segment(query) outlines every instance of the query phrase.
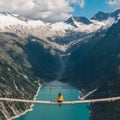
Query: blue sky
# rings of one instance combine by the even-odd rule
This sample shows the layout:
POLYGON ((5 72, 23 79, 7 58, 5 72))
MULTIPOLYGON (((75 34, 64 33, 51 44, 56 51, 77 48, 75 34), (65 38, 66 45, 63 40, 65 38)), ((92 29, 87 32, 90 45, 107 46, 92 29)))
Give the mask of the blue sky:
POLYGON ((115 7, 113 7, 109 5, 108 5, 106 0, 86 0, 85 5, 82 9, 79 5, 73 4, 74 5, 70 5, 76 10, 72 13, 74 17, 75 16, 84 16, 88 18, 90 18, 100 11, 107 12, 113 12, 115 9, 115 7))

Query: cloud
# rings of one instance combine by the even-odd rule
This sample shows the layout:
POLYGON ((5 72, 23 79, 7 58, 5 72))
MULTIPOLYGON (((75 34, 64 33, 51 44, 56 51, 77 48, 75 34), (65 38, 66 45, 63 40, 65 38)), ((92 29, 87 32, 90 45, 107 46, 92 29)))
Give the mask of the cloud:
POLYGON ((120 0, 108 0, 107 4, 111 6, 116 8, 120 8, 120 0))
POLYGON ((67 1, 71 4, 75 4, 78 5, 82 8, 84 8, 85 4, 85 1, 87 0, 69 0, 67 1))
POLYGON ((72 16, 72 12, 75 10, 71 7, 71 4, 75 4, 80 6, 82 9, 85 5, 85 0, 58 0, 60 1, 56 0, 0 0, 0 12, 7 12, 16 13, 26 17, 36 19, 40 19, 44 21, 50 22, 63 21, 72 16))
POLYGON ((9 12, 16 13, 22 15, 26 17, 37 19, 41 19, 45 21, 53 22, 66 20, 67 18, 71 17, 71 14, 74 10, 70 5, 68 1, 66 0, 59 0, 61 1, 55 0, 0 0, 0 12, 9 12))

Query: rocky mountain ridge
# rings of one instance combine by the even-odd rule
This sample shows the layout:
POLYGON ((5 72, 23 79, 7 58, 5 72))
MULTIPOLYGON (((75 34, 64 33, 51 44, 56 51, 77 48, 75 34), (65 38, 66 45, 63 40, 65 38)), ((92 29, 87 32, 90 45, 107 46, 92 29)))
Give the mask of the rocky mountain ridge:
POLYGON ((64 52, 73 46, 78 42, 76 41, 82 41, 85 36, 90 36, 100 30, 104 30, 109 28, 116 20, 116 18, 115 20, 113 15, 113 17, 109 17, 103 21, 88 19, 84 17, 72 17, 66 21, 65 22, 51 23, 46 23, 40 20, 33 20, 27 19, 21 16, 16 14, 6 13, 2 12, 1 14, 0 12, 0 31, 3 32, 9 32, 17 34, 17 35, 22 37, 25 38, 29 36, 33 36, 36 38, 42 39, 41 40, 40 42, 46 47, 52 47, 54 51, 58 50, 59 51, 64 52), (62 45, 60 44, 63 43, 62 45), (71 40, 68 40, 69 39, 71 40))

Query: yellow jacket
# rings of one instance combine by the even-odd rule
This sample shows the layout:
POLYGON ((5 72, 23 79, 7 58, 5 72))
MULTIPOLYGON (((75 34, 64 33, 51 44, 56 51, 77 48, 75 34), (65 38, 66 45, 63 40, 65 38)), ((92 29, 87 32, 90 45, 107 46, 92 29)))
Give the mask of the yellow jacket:
POLYGON ((60 96, 58 96, 57 100, 62 102, 64 99, 62 95, 60 96))

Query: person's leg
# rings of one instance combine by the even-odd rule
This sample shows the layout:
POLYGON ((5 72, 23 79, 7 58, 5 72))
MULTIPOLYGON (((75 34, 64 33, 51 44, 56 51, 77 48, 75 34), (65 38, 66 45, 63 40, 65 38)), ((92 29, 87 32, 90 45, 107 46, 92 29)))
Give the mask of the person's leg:
POLYGON ((58 101, 59 105, 60 107, 62 102, 62 101, 58 101))

